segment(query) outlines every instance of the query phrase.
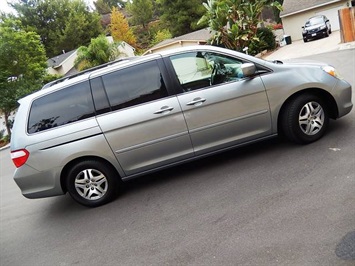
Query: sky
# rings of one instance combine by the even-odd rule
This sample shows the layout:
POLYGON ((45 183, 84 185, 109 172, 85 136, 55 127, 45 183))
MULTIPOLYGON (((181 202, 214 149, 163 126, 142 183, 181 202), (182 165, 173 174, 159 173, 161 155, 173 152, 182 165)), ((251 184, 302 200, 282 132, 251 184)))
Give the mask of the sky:
POLYGON ((0 11, 7 13, 11 13, 12 11, 12 9, 7 5, 7 1, 9 0, 0 0, 0 11))

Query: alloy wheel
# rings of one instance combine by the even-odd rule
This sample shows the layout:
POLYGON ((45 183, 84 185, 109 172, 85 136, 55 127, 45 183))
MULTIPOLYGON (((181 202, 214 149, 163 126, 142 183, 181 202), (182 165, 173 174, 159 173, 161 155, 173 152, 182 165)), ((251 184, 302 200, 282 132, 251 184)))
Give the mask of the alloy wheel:
POLYGON ((80 196, 88 200, 96 200, 100 199, 106 194, 108 187, 108 181, 105 175, 99 171, 94 169, 86 169, 78 173, 75 179, 74 185, 77 192, 80 196))
POLYGON ((301 110, 299 114, 299 125, 303 133, 304 133, 311 136, 317 134, 322 128, 324 124, 324 118, 325 116, 324 111, 322 107, 319 103, 313 101, 305 104, 301 109, 301 110))

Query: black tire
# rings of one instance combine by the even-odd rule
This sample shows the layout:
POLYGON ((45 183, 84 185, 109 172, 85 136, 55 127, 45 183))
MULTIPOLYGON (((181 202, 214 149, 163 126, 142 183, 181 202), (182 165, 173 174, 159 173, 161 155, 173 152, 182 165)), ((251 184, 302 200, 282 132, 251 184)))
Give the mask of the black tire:
POLYGON ((289 102, 282 111, 281 118, 281 125, 282 135, 293 142, 301 144, 308 144, 320 139, 324 135, 329 123, 329 118, 328 111, 324 102, 321 98, 311 94, 301 94, 289 102))
POLYGON ((307 43, 308 41, 308 39, 303 39, 304 43, 307 43))
POLYGON ((111 201, 117 194, 118 190, 119 178, 115 170, 109 165, 99 161, 89 160, 88 160, 77 163, 69 172, 66 181, 66 186, 71 197, 80 204, 89 207, 98 207, 111 201))

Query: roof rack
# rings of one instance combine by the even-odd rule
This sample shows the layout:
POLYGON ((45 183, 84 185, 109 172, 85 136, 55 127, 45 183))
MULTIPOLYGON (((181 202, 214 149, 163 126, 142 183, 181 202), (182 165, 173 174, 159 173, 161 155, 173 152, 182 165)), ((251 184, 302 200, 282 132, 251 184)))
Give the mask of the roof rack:
POLYGON ((94 71, 120 62, 133 60, 138 58, 138 56, 133 56, 135 57, 128 57, 117 59, 113 61, 107 63, 94 67, 84 70, 72 75, 66 76, 48 83, 43 86, 42 89, 42 90, 50 87, 61 82, 71 79, 75 77, 80 76, 86 73, 94 71))

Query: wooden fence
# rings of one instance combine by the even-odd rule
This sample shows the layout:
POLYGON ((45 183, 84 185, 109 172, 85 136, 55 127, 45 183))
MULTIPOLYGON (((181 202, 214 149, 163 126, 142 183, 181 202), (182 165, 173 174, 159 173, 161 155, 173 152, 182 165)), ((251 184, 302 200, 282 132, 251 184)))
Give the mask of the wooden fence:
POLYGON ((348 7, 350 8, 346 8, 338 10, 339 15, 340 29, 341 41, 342 43, 351 42, 355 41, 355 7, 348 7))

